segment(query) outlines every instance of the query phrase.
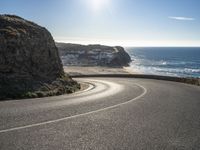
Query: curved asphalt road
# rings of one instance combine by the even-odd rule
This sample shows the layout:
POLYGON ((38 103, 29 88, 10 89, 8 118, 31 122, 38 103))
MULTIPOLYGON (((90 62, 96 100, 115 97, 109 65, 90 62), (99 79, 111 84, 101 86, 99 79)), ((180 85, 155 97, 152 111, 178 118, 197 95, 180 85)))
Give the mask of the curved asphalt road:
POLYGON ((116 78, 88 78, 86 79, 77 79, 80 81, 90 83, 90 87, 87 90, 70 95, 66 95, 55 97, 27 100, 4 101, 0 103, 0 150, 33 149, 37 150, 42 149, 52 150, 63 149, 100 149, 104 150, 121 149, 150 149, 155 150, 170 149, 184 149, 188 150, 193 149, 200 150, 200 87, 179 83, 146 79, 116 78))

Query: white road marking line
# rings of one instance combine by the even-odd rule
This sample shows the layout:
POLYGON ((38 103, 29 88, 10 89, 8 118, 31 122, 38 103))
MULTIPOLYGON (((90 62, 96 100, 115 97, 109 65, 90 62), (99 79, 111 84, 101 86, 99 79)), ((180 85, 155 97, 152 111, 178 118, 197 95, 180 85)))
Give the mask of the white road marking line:
POLYGON ((92 114, 95 113, 96 113, 107 110, 115 108, 119 106, 121 106, 132 102, 143 97, 147 92, 147 89, 144 87, 140 85, 135 83, 135 85, 136 85, 142 88, 143 89, 143 93, 142 94, 138 96, 133 99, 130 100, 123 103, 118 104, 104 108, 93 111, 87 112, 88 113, 79 114, 72 116, 62 118, 54 120, 47 121, 39 123, 37 123, 29 125, 18 127, 8 129, 0 130, 0 133, 2 133, 14 131, 23 129, 28 128, 30 128, 43 125, 54 123, 70 119, 79 117, 92 114))
POLYGON ((81 84, 81 83, 90 85, 87 87, 89 88, 87 88, 83 90, 81 90, 71 94, 72 95, 80 94, 84 92, 87 92, 95 88, 95 85, 91 83, 87 82, 77 82, 81 84))

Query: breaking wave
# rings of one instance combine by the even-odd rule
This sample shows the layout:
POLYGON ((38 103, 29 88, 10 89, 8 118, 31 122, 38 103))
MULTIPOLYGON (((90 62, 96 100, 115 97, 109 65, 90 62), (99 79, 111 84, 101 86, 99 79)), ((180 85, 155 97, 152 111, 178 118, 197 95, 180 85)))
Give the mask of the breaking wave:
POLYGON ((128 50, 129 54, 130 54, 132 59, 132 63, 129 65, 135 70, 137 70, 142 73, 148 74, 167 75, 171 76, 190 77, 196 77, 200 78, 200 48, 197 53, 196 48, 195 50, 195 54, 193 50, 184 51, 179 50, 178 52, 176 48, 177 53, 173 53, 175 52, 171 50, 167 50, 169 51, 163 53, 163 50, 157 51, 156 50, 155 56, 153 55, 154 51, 152 51, 147 48, 148 50, 145 49, 145 48, 138 50, 135 48, 128 50), (184 56, 184 52, 186 53, 184 56), (171 52, 172 54, 169 53, 171 52))

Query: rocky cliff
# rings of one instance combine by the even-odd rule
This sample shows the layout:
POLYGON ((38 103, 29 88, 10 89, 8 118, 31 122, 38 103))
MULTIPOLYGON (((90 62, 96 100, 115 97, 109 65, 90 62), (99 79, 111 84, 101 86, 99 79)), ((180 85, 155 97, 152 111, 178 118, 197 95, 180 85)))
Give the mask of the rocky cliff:
POLYGON ((56 43, 57 48, 58 47, 60 54, 62 60, 64 65, 69 66, 98 66, 117 67, 128 66, 131 60, 130 56, 126 53, 123 47, 112 47, 100 45, 88 45, 88 46, 73 44, 60 43, 56 43))
POLYGON ((53 39, 51 35, 45 28, 38 25, 32 22, 23 19, 17 16, 9 15, 0 15, 0 99, 9 98, 19 98, 28 96, 33 97, 45 96, 50 94, 46 91, 51 91, 51 95, 60 94, 66 91, 72 92, 68 89, 73 87, 76 83, 68 77, 65 77, 61 61, 59 57, 58 51, 53 39), (41 91, 42 88, 43 94, 34 93, 34 91, 41 91), (56 91, 58 86, 60 92, 56 91), (31 96, 31 92, 35 94, 31 96), (66 89, 67 85, 69 87, 66 89))

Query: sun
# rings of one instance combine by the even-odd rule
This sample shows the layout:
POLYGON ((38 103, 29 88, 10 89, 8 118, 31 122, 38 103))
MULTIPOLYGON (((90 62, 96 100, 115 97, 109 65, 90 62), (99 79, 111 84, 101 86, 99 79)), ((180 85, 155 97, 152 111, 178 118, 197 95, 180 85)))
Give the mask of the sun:
POLYGON ((108 6, 110 1, 111 0, 88 0, 88 2, 91 8, 95 11, 99 11, 108 6))

